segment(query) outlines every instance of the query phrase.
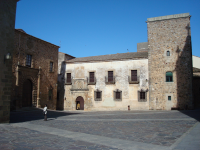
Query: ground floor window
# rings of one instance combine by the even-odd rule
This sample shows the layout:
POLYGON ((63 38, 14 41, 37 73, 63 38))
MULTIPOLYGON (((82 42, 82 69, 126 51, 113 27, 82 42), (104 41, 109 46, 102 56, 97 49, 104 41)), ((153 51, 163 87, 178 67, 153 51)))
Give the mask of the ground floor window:
POLYGON ((118 89, 114 91, 114 100, 117 101, 122 101, 122 91, 118 89))
POLYGON ((146 102, 147 100, 147 91, 143 90, 139 90, 141 91, 138 91, 138 102, 146 102))
POLYGON ((102 90, 101 92, 98 88, 95 92, 94 90, 94 100, 97 101, 102 101, 102 90))

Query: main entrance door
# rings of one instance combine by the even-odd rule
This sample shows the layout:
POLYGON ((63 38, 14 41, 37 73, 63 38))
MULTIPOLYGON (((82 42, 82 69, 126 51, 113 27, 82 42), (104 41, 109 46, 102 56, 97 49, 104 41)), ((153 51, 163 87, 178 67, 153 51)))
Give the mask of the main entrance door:
POLYGON ((32 88, 33 90, 32 86, 32 82, 31 81, 27 79, 24 83, 23 85, 23 89, 22 102, 22 107, 31 107, 32 105, 32 88))
POLYGON ((80 96, 76 98, 76 108, 77 110, 77 105, 79 102, 80 106, 80 110, 84 110, 84 101, 83 97, 80 96))

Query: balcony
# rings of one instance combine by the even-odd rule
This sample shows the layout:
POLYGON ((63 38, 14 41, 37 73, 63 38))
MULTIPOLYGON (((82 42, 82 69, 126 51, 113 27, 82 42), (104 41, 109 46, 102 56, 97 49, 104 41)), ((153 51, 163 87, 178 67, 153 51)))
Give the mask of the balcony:
POLYGON ((111 77, 113 78, 108 78, 108 76, 106 76, 105 79, 105 83, 108 84, 115 84, 115 76, 111 77))
POLYGON ((139 81, 140 79, 138 75, 136 78, 131 78, 131 76, 128 76, 128 80, 129 84, 139 84, 139 81))
POLYGON ((73 78, 69 79, 69 78, 65 80, 65 85, 71 85, 72 83, 73 78))
POLYGON ((87 77, 87 84, 90 85, 95 85, 96 83, 96 77, 93 78, 95 79, 91 79, 87 77))

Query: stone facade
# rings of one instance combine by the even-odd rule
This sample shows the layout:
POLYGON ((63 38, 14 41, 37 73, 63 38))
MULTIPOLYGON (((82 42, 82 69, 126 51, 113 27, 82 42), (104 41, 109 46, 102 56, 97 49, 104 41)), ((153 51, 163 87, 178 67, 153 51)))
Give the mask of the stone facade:
POLYGON ((59 52, 58 55, 58 87, 57 91, 58 89, 57 94, 57 109, 59 110, 63 110, 64 108, 64 102, 65 88, 64 90, 65 82, 65 77, 66 65, 66 61, 71 59, 76 58, 72 56, 61 52, 59 52))
POLYGON ((10 95, 11 93, 12 79, 11 73, 12 75, 12 59, 8 60, 7 61, 6 56, 7 54, 11 54, 11 58, 12 57, 14 48, 14 34, 15 20, 16 8, 16 4, 18 0, 0 0, 0 38, 1 36, 0 45, 0 54, 1 52, 0 59, 0 123, 5 123, 9 122, 10 118, 10 99, 11 99, 10 95))
POLYGON ((56 109, 57 95, 57 83, 58 61, 58 46, 52 44, 32 36, 20 29, 15 29, 15 48, 13 54, 13 58, 12 69, 13 75, 12 88, 11 109, 18 109, 22 107, 44 107, 45 104, 47 104, 49 109, 56 109))
MULTIPOLYGON (((84 110, 128 110, 128 105, 131 110, 149 110, 148 87, 148 58, 136 58, 120 60, 95 61, 80 62, 78 57, 76 63, 76 59, 72 61, 66 61, 66 74, 71 72, 72 80, 71 84, 65 84, 65 89, 64 110, 76 110, 76 102, 77 98, 82 97, 84 101, 84 110), (138 76, 137 82, 130 82, 131 70, 137 70, 137 78, 138 76), (143 91, 146 93, 146 101, 139 101, 138 92, 143 91), (108 71, 113 71, 114 82, 110 83, 107 80, 108 75, 108 71), (90 72, 94 72, 95 80, 92 84, 89 81, 89 76, 90 72), (119 100, 115 99, 115 94, 116 90, 121 92, 121 97, 119 100), (95 92, 101 92, 101 98, 95 101, 96 97, 95 92)), ((98 59, 102 57, 106 58, 106 54, 105 56, 99 56, 95 59, 98 59)), ((65 75, 65 79, 67 78, 65 75)))
POLYGON ((154 109, 169 110, 174 107, 182 109, 187 108, 193 108, 192 85, 192 55, 191 42, 190 21, 190 17, 189 13, 174 15, 152 18, 147 19, 148 36, 149 50, 148 62, 149 68, 149 90, 150 98, 149 109, 154 109), (173 76, 173 82, 166 82, 166 72, 172 72, 173 76), (169 50, 170 56, 166 56, 169 50), (167 100, 169 96, 172 100, 167 100))
MULTIPOLYGON (((194 106, 192 91, 193 86, 192 85, 193 78, 192 61, 191 36, 190 27, 190 16, 188 12, 184 14, 172 15, 160 17, 150 18, 147 19, 148 38, 148 42, 140 43, 137 44, 137 53, 129 53, 129 59, 123 59, 127 56, 124 54, 97 56, 76 58, 66 62, 65 71, 65 75, 70 73, 71 81, 70 83, 65 84, 64 109, 67 110, 77 110, 77 101, 83 105, 84 110, 127 110, 128 105, 133 109, 160 110, 183 109, 192 109, 194 106), (139 83, 130 84, 127 77, 129 76, 132 69, 137 69, 139 76, 139 83), (107 84, 105 78, 108 71, 113 71, 116 81, 114 84, 107 84), (94 72, 96 80, 93 84, 88 84, 89 72, 94 72), (148 99, 144 102, 140 102, 141 94, 139 97, 138 92, 145 91, 145 96, 148 99), (115 91, 121 92, 122 95, 119 101, 115 101, 115 91), (94 97, 97 92, 100 92, 103 96, 99 99, 94 97), (149 55, 146 57, 142 57, 137 54, 145 54, 149 55)), ((66 75, 63 80, 67 78, 66 75)))

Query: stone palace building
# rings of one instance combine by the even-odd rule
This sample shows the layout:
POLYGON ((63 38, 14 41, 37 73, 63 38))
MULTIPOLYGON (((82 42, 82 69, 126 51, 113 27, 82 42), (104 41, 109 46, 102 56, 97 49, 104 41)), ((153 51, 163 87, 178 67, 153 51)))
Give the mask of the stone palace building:
POLYGON ((190 24, 190 14, 188 13, 173 15, 151 18, 147 18, 148 42, 140 43, 137 44, 137 52, 115 54, 89 57, 75 58, 69 55, 61 53, 59 58, 58 81, 58 99, 57 108, 67 110, 125 110, 129 109, 134 110, 160 110, 183 109, 192 109, 194 106, 192 86, 193 80, 192 54, 190 24), (77 108, 77 104, 80 104, 80 108, 77 108))

